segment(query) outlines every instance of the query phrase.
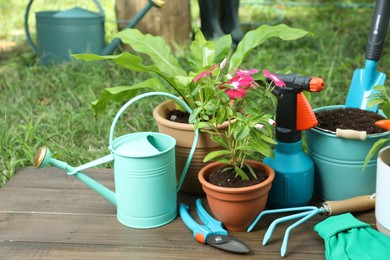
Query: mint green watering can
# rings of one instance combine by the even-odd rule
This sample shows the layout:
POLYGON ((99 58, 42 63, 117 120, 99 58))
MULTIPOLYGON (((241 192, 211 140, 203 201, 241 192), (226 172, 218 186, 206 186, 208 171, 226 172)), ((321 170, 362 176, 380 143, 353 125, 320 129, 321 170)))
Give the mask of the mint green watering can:
POLYGON ((170 136, 161 133, 147 132, 131 133, 114 139, 114 131, 118 120, 124 111, 132 104, 141 98, 152 96, 164 96, 176 101, 190 113, 190 107, 180 99, 168 93, 156 92, 150 92, 138 96, 132 99, 121 108, 116 115, 111 126, 109 140, 109 146, 110 154, 98 159, 77 167, 73 167, 64 162, 51 157, 50 151, 46 146, 39 148, 34 158, 34 167, 41 168, 50 165, 66 171, 77 178, 117 207, 117 220, 125 226, 136 228, 152 228, 164 225, 172 221, 177 216, 177 193, 180 189, 186 174, 198 141, 198 130, 195 131, 194 141, 180 179, 176 185, 175 148, 176 140, 170 136), (114 173, 115 193, 109 189, 80 171, 114 160, 114 173))
MULTIPOLYGON (((41 65, 48 65, 64 61, 70 61, 70 54, 83 53, 93 53, 103 55, 108 55, 113 53, 120 43, 120 39, 116 38, 109 44, 105 47, 104 34, 104 19, 105 15, 103 9, 98 0, 93 0, 99 10, 99 14, 82 8, 76 7, 63 11, 42 11, 36 13, 36 22, 37 44, 35 45, 29 32, 28 19, 30 10, 33 0, 30 0, 26 9, 24 25, 28 42, 31 48, 39 55, 41 65)), ((126 28, 133 28, 153 6, 160 7, 165 3, 161 0, 149 0, 145 7, 136 14, 133 19, 128 22, 126 28)))

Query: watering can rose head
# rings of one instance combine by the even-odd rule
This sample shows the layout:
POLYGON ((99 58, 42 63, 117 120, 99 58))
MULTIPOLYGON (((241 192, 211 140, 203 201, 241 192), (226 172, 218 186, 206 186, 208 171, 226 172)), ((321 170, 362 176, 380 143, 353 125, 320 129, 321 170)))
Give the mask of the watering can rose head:
MULTIPOLYGON (((197 90, 199 80, 204 80, 203 76, 207 75, 216 69, 215 64, 221 64, 225 57, 229 57, 228 71, 234 72, 249 54, 254 49, 270 38, 277 37, 283 40, 295 40, 312 34, 304 30, 290 27, 284 24, 280 24, 275 26, 263 25, 246 33, 233 54, 231 54, 232 39, 230 35, 223 36, 214 41, 207 41, 200 30, 195 30, 195 36, 185 56, 179 57, 174 56, 171 49, 161 37, 142 33, 136 29, 126 29, 115 35, 124 43, 130 45, 132 52, 124 52, 118 55, 112 55, 104 56, 92 54, 77 54, 72 57, 88 61, 97 60, 111 60, 120 66, 132 71, 149 73, 153 74, 151 78, 130 86, 113 87, 104 89, 99 98, 92 103, 96 113, 102 112, 110 101, 125 102, 137 95, 140 90, 146 90, 173 93, 184 100, 193 110, 198 109, 200 104, 206 104, 213 96, 197 90), (147 56, 148 63, 143 59, 147 56)), ((242 88, 236 90, 230 89, 227 93, 238 97, 243 94, 242 88)), ((236 71, 235 76, 240 77, 240 72, 236 71)))
MULTIPOLYGON (((190 122, 195 124, 200 130, 208 133, 213 141, 219 144, 223 149, 211 152, 203 159, 206 162, 211 160, 220 162, 227 165, 234 170, 236 176, 244 180, 249 180, 248 173, 252 174, 255 179, 257 177, 251 166, 247 163, 247 159, 255 159, 255 156, 259 156, 273 157, 273 153, 272 146, 276 144, 272 137, 273 131, 272 127, 275 123, 271 114, 264 112, 261 104, 264 98, 274 98, 271 96, 264 96, 264 92, 258 91, 259 84, 254 79, 252 75, 258 73, 257 69, 246 70, 236 69, 231 73, 224 74, 225 60, 220 65, 216 65, 196 76, 194 80, 197 86, 192 94, 201 95, 207 93, 212 97, 203 101, 197 101, 198 107, 192 111, 190 118, 190 122), (218 127, 228 120, 227 130, 223 131, 218 127), (244 172, 245 167, 250 172, 244 172)), ((284 82, 264 69, 263 73, 267 77, 273 79, 273 83, 281 86, 285 86, 284 82)), ((269 91, 270 83, 265 83, 269 91)))

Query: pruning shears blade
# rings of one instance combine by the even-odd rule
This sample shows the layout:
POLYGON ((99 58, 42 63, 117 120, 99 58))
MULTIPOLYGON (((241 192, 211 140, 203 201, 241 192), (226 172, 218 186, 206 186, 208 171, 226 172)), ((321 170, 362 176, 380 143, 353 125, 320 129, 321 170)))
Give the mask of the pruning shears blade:
POLYGON ((219 249, 234 253, 242 253, 240 254, 248 253, 252 250, 244 243, 241 240, 224 235, 211 235, 206 238, 207 245, 208 244, 219 249))

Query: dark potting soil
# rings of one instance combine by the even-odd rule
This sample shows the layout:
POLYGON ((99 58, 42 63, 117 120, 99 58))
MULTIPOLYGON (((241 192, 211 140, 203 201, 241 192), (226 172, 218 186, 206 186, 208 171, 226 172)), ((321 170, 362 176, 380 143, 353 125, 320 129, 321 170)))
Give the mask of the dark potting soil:
POLYGON ((370 111, 353 108, 338 108, 340 109, 335 109, 320 111, 315 113, 319 122, 317 127, 335 132, 337 128, 342 129, 348 129, 360 131, 366 131, 367 134, 376 134, 388 131, 379 127, 374 124, 377 120, 386 119, 380 115, 370 111))
POLYGON ((228 187, 245 187, 255 185, 264 181, 268 178, 268 176, 265 171, 261 169, 257 169, 253 168, 253 169, 257 177, 258 178, 254 178, 247 168, 243 168, 244 172, 246 172, 250 180, 242 180, 238 175, 237 179, 235 176, 235 172, 233 168, 226 170, 223 169, 230 166, 225 166, 220 168, 219 168, 210 173, 208 180, 208 182, 217 186, 228 187))
POLYGON ((190 116, 188 112, 179 110, 171 110, 169 114, 169 118, 167 118, 171 121, 181 123, 188 123, 189 117, 190 116))

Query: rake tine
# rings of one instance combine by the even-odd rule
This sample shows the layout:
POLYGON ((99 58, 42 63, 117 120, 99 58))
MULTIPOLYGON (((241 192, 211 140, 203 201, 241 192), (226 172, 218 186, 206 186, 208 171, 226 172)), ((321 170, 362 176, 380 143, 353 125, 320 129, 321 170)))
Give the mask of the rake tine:
POLYGON ((247 230, 247 232, 250 232, 255 226, 258 222, 264 215, 271 214, 282 213, 296 211, 310 210, 317 209, 316 207, 312 206, 304 206, 300 207, 296 207, 279 209, 265 210, 264 210, 254 219, 250 225, 247 230))
MULTIPOLYGON (((262 244, 263 246, 267 244, 267 243, 271 237, 274 230, 276 226, 277 225, 284 222, 294 219, 306 216, 307 215, 314 210, 317 210, 317 208, 313 206, 314 207, 306 207, 304 208, 311 211, 308 211, 302 212, 287 216, 278 218, 276 219, 271 223, 264 236, 262 244)), ((298 209, 303 210, 305 210, 301 207, 298 209)))
POLYGON ((321 209, 317 208, 315 209, 314 209, 310 212, 304 212, 308 214, 307 215, 293 224, 289 226, 286 230, 281 248, 281 256, 284 257, 286 253, 287 249, 289 235, 292 229, 293 229, 299 225, 306 221, 312 217, 322 212, 321 209))

